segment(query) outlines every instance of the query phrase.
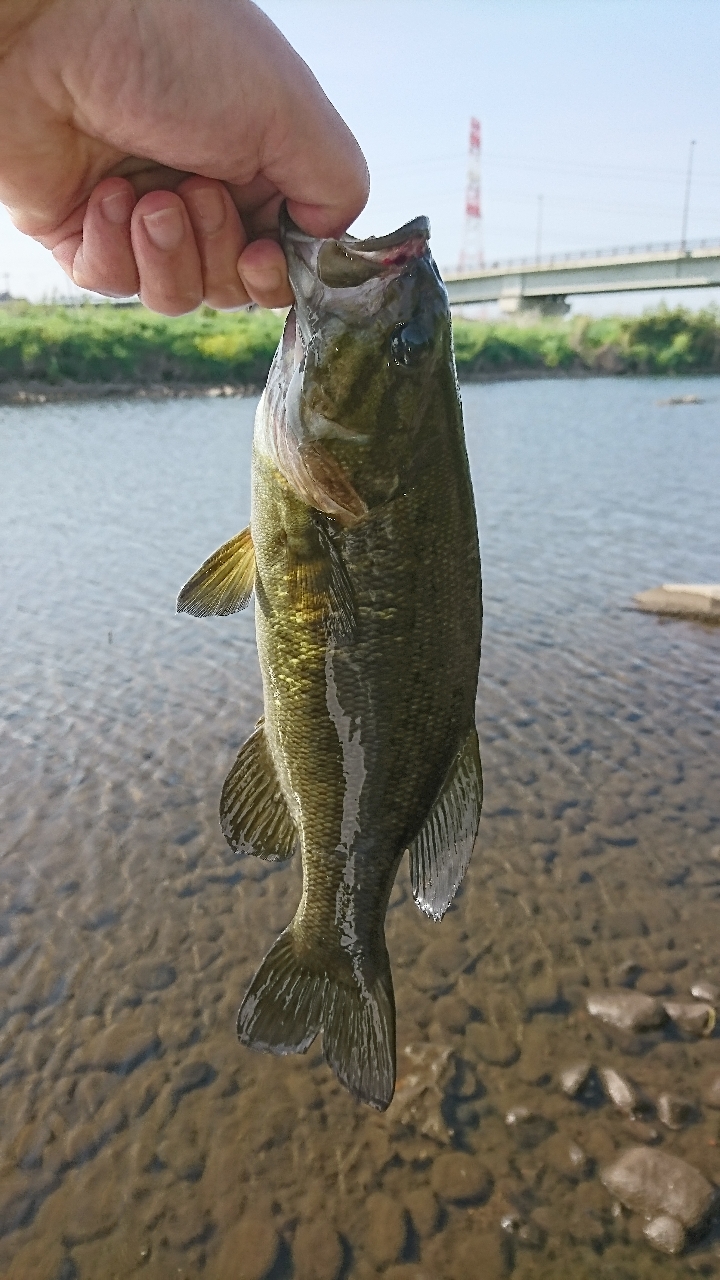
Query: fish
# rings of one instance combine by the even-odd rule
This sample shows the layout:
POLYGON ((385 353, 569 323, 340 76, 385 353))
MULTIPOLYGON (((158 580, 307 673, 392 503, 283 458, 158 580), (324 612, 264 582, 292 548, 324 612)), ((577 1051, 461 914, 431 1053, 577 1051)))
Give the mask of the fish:
POLYGON ((420 216, 388 236, 316 238, 302 232, 282 210, 281 237, 294 298, 254 421, 251 524, 209 557, 178 595, 178 610, 199 617, 234 614, 255 595, 256 633, 264 696, 264 715, 241 749, 221 789, 220 828, 234 852, 277 862, 301 854, 304 886, 296 914, 261 963, 238 1010, 237 1033, 243 1045, 277 1055, 305 1053, 321 1032, 326 1062, 355 1098, 383 1112, 392 1101, 396 1071, 395 1001, 384 926, 390 894, 404 853, 408 852, 414 901, 433 921, 441 920, 463 879, 477 835, 482 803, 482 775, 475 716, 482 622, 480 554, 446 291, 429 249, 429 220, 420 216))

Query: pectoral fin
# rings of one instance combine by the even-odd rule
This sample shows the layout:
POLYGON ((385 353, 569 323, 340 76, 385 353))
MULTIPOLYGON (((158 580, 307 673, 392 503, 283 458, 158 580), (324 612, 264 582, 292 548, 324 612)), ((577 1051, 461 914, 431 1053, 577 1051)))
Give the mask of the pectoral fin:
POLYGON ((282 793, 265 735, 264 725, 262 721, 244 744, 224 784, 221 796, 220 813, 221 828, 230 847, 239 854, 251 854, 269 861, 285 860, 294 853, 298 839, 296 828, 282 793))
POLYGON ((189 613, 196 617, 225 616, 239 611, 246 607, 252 594, 255 577, 255 557, 250 525, 209 557, 182 589, 177 599, 177 611, 189 613))
POLYGON ((441 919, 453 898, 468 866, 478 828, 483 795, 481 766, 477 733, 474 726, 454 759, 427 819, 410 847, 410 868, 414 899, 421 910, 437 920, 441 919))
POLYGON ((320 621, 329 637, 341 642, 353 638, 356 627, 356 611, 352 586, 341 552, 335 543, 322 516, 309 514, 301 529, 299 523, 288 530, 287 562, 288 584, 291 603, 305 621, 316 619, 320 621))

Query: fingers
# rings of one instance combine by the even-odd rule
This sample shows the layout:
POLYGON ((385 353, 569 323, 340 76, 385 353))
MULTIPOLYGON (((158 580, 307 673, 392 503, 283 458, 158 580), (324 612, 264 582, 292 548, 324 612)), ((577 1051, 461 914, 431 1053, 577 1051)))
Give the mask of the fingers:
POLYGON ((238 273, 238 260, 246 246, 247 238, 241 220, 226 188, 220 183, 192 176, 179 186, 178 193, 184 202, 194 234, 201 265, 204 301, 210 306, 219 309, 233 309, 247 304, 251 298, 238 273))
POLYGON ((292 300, 284 255, 276 241, 262 239, 249 246, 239 213, 224 183, 193 176, 180 183, 176 191, 154 190, 137 199, 132 183, 123 177, 111 177, 100 182, 88 200, 82 231, 67 235, 53 250, 55 258, 79 286, 109 296, 128 296, 138 293, 148 308, 169 315, 181 315, 195 309, 203 300, 216 309, 236 309, 253 301, 268 308, 289 305, 292 300))
MULTIPOLYGON (((74 254, 70 273, 76 284, 99 293, 117 297, 131 296, 139 291, 139 279, 131 239, 131 219, 136 200, 135 194, 129 181, 121 178, 108 178, 98 184, 89 198, 83 222, 82 236, 74 254)), ((55 249, 55 256, 67 270, 64 259, 68 254, 71 242, 67 241, 60 247, 62 256, 55 249)))
POLYGON ((276 241, 268 239, 260 239, 251 242, 241 255, 237 264, 237 270, 249 297, 260 306, 268 308, 276 308, 291 305, 294 300, 288 278, 287 262, 280 246, 276 241))

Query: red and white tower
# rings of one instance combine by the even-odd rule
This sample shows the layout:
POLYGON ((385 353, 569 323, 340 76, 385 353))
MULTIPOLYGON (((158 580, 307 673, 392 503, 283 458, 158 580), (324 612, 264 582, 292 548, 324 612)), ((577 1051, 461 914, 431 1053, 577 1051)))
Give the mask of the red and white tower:
POLYGON ((470 119, 469 152, 465 204, 465 224, 459 266, 460 272, 469 272, 483 267, 484 263, 482 236, 481 183, 481 123, 476 117, 470 119))

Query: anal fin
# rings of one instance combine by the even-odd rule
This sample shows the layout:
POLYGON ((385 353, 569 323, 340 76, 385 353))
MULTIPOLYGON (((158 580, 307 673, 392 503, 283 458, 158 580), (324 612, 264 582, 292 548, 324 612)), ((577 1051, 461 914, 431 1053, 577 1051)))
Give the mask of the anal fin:
POLYGON ((246 608, 252 594, 255 577, 255 557, 250 525, 243 530, 224 544, 208 558, 182 589, 177 599, 177 612, 185 612, 197 617, 226 616, 246 608))
POLYGON ((420 831, 410 846, 410 870, 414 898, 420 909, 436 920, 442 919, 455 894, 468 866, 479 824, 483 792, 481 766, 477 733, 474 725, 450 766, 436 799, 420 831))
POLYGON ((262 721, 243 745, 222 789, 220 808, 221 829, 230 847, 239 854, 251 854, 269 861, 283 861, 294 853, 298 840, 296 828, 282 793, 265 735, 264 725, 262 721))

